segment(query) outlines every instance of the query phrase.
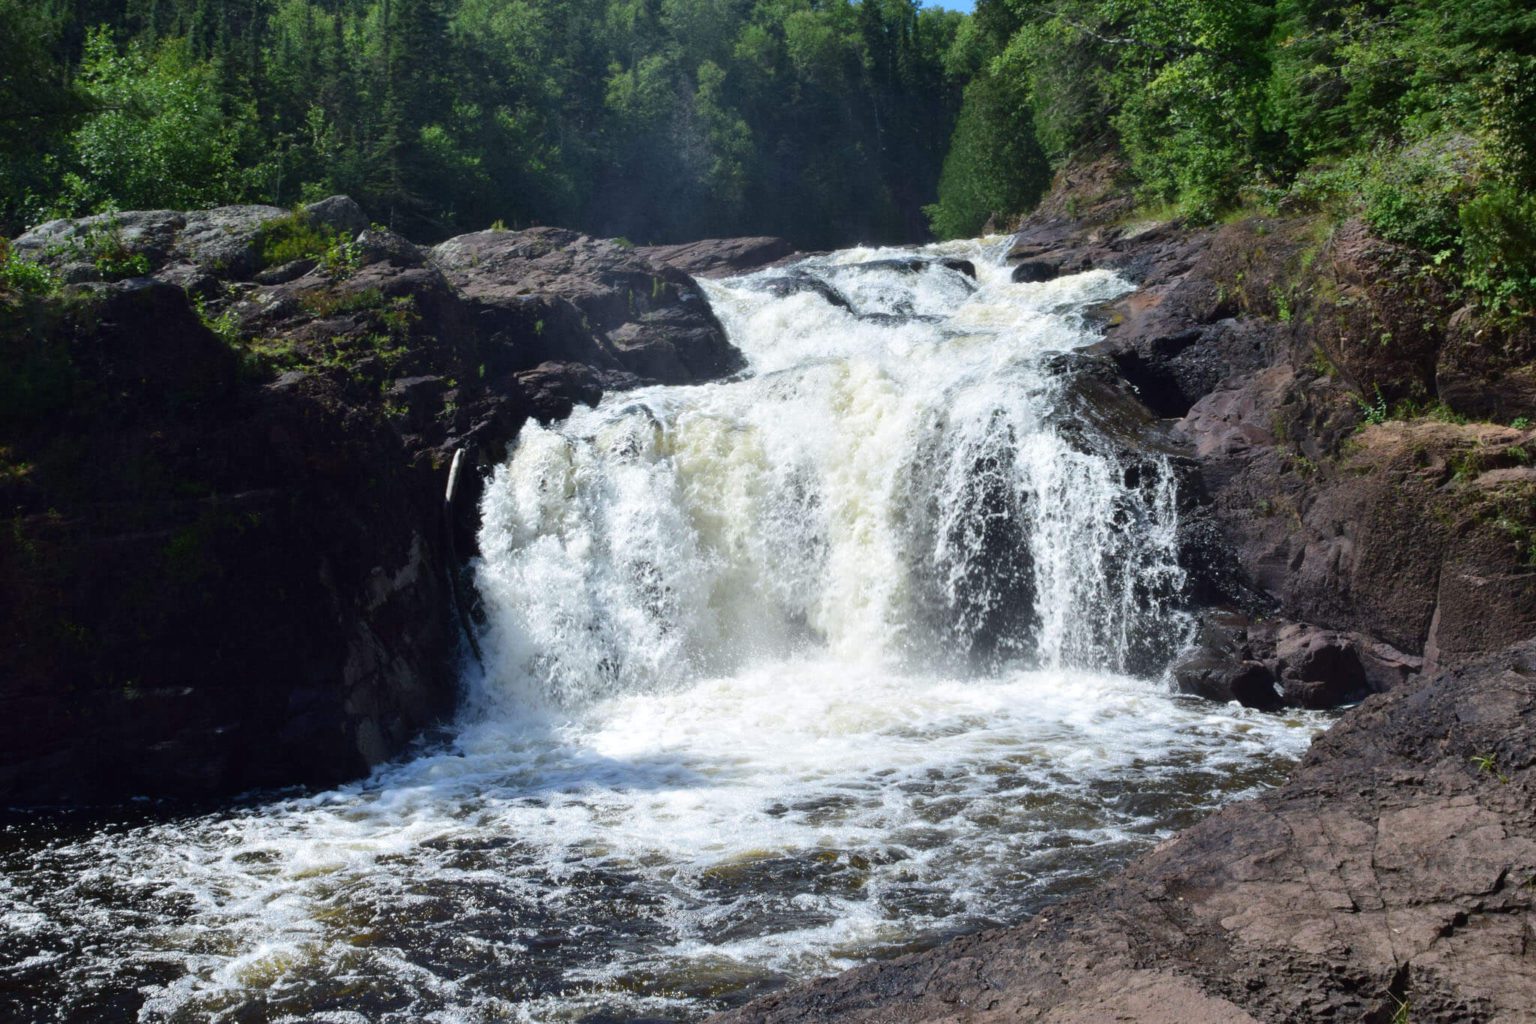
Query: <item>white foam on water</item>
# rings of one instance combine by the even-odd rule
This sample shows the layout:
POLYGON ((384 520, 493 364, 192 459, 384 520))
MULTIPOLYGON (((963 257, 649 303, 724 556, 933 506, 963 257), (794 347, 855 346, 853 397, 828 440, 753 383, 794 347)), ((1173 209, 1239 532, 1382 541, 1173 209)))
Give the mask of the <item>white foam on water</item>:
POLYGON ((1125 671, 1177 647, 1187 627, 1178 606, 1176 479, 1160 457, 1087 446, 1060 431, 1065 383, 1051 356, 1092 342, 1083 310, 1128 288, 1106 271, 1016 286, 1002 262, 1006 239, 905 250, 847 250, 788 270, 834 290, 772 295, 777 270, 706 286, 712 305, 753 369, 735 382, 617 394, 555 426, 528 428, 485 492, 479 573, 488 660, 452 742, 330 792, 44 841, 19 841, 0 859, 6 982, 63 1019, 92 1019, 125 998, 144 1020, 530 1021, 696 1016, 763 985, 826 972, 1030 910, 1083 885, 1196 815, 1271 782, 1305 747, 1321 721, 1187 701, 1125 671), (972 260, 976 281, 931 260, 972 260))

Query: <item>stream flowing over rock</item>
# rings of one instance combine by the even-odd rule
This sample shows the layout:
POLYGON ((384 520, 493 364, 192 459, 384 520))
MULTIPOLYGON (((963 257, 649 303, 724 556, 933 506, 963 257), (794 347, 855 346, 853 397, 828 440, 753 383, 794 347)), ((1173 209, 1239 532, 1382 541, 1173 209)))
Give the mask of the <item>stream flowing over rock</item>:
POLYGON ((1 1008, 19 1019, 506 1018, 546 1021, 993 1021, 1533 1021, 1536 714, 1536 467, 1527 338, 1406 277, 1411 254, 1353 223, 1255 217, 1215 227, 1137 221, 1104 162, 1064 179, 1012 237, 796 256, 777 238, 729 239, 641 249, 553 228, 478 232, 425 249, 367 223, 344 197, 292 214, 266 208, 134 213, 43 226, 14 245, 72 282, 64 295, 6 308, 5 355, 19 400, 0 419, 0 498, 13 513, 0 555, 10 668, 0 692, 0 798, 9 803, 209 795, 303 781, 336 789, 254 793, 212 809, 160 803, 73 824, 21 817, 0 842, 1 1008), (327 249, 270 266, 270 231, 322 227, 327 249))
POLYGON ((452 711, 459 693, 460 630, 455 620, 453 549, 473 552, 478 463, 496 463, 526 419, 560 417, 612 387, 714 379, 742 365, 693 279, 614 244, 555 229, 475 233, 426 250, 370 226, 354 202, 335 197, 305 211, 306 228, 334 232, 352 266, 329 272, 313 259, 262 271, 263 233, 294 221, 285 210, 248 206, 198 212, 131 212, 47 224, 15 241, 15 250, 53 266, 76 286, 53 304, 6 312, 2 342, 16 400, 0 419, 6 458, 22 469, 0 477, 0 502, 11 519, 0 552, 0 639, 9 653, 0 700, 0 804, 115 800, 135 795, 202 796, 297 782, 328 783, 363 774, 452 711), (445 524, 442 500, 448 466, 459 448, 471 457, 463 491, 445 524), (144 274, 123 281, 99 252, 144 274))
MULTIPOLYGON (((202 318, 238 325, 241 346, 293 367, 248 392, 235 374, 227 392, 261 414, 279 397, 310 413, 291 450, 317 459, 307 478, 277 473, 267 485, 291 515, 276 522, 300 551, 284 564, 207 582, 210 615, 240 611, 231 588, 319 576, 353 612, 379 699, 440 678, 424 659, 450 654, 456 586, 482 660, 465 657, 464 701, 439 737, 362 781, 320 793, 256 796, 206 813, 166 806, 57 839, 22 827, 0 852, 0 904, 12 929, 5 996, 18 1015, 89 1021, 124 1007, 150 1018, 359 1014, 383 1021, 506 1016, 540 1020, 696 1019, 784 984, 916 949, 1051 905, 1227 801, 1276 782, 1323 722, 1175 696, 1161 674, 1198 631, 1211 596, 1247 593, 1211 559, 1213 524, 1187 443, 1142 405, 1109 360, 1084 351, 1100 338, 1094 310, 1132 287, 1107 269, 1015 283, 1004 239, 811 256, 701 283, 652 259, 761 262, 775 247, 718 244, 658 256, 552 229, 475 233, 425 251, 369 228, 347 273, 286 265, 214 290, 202 318), (383 515, 421 524, 413 562, 366 560, 389 545, 383 515), (436 517, 450 455, 465 449, 471 471, 446 527, 436 517), (367 431, 378 451, 360 465, 333 421, 367 431), (319 573, 338 545, 321 528, 352 539, 355 560, 319 573), (295 500, 294 479, 312 479, 325 500, 295 500), (452 548, 472 556, 470 578, 453 574, 452 548)), ((197 344, 236 360, 170 285, 150 280, 103 287, 159 296, 197 344)), ((271 619, 305 616, 318 654, 337 641, 324 607, 262 594, 271 619)), ((288 711, 286 650, 258 628, 251 639, 275 661, 266 685, 275 721, 288 711)), ((399 731, 359 742, 303 733, 307 747, 385 757, 416 718, 399 731)), ((362 730, 381 713, 321 688, 311 707, 362 730)), ((96 766, 119 765, 141 735, 105 744, 96 766)), ((225 668, 227 692, 249 701, 256 682, 225 668)), ((251 524, 249 559, 270 548, 251 524)), ((36 786, 36 761, 12 777, 36 786)), ((96 423, 97 444, 122 444, 96 423)))
POLYGON ((1536 1019, 1536 800, 1536 660, 1536 577, 1530 547, 1533 511, 1531 364, 1527 338, 1464 308, 1414 265, 1411 252, 1373 238, 1359 221, 1330 226, 1320 218, 1253 218, 1213 228, 1132 220, 1129 200, 1103 162, 1062 172, 1055 190, 1021 226, 1011 251, 1020 281, 1111 267, 1138 287, 1099 309, 1106 337, 1087 349, 1172 428, 1199 494, 1184 563, 1201 605, 1193 643, 1169 668, 1175 687, 1195 696, 1259 708, 1357 706, 1317 742, 1285 786, 1228 807, 1162 845, 1092 892, 1067 898, 1029 921, 761 999, 720 1021, 976 1021, 1309 1022, 1318 1020, 1531 1022, 1536 1019))

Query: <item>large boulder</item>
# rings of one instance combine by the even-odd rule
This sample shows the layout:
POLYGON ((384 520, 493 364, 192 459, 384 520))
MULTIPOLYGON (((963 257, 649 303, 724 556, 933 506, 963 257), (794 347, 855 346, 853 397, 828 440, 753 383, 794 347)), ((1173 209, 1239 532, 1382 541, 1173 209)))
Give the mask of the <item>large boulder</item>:
POLYGON ((722 376, 742 368, 745 362, 729 342, 695 281, 682 271, 659 265, 621 244, 554 228, 536 228, 518 232, 482 232, 451 239, 432 249, 432 260, 470 309, 479 332, 522 349, 518 360, 530 367, 546 361, 571 361, 663 383, 683 383, 722 376))
POLYGON ((636 250, 638 255, 658 265, 671 267, 695 277, 712 278, 730 277, 751 272, 787 259, 794 253, 792 245, 785 239, 769 236, 758 236, 704 240, 679 244, 642 247, 636 250))

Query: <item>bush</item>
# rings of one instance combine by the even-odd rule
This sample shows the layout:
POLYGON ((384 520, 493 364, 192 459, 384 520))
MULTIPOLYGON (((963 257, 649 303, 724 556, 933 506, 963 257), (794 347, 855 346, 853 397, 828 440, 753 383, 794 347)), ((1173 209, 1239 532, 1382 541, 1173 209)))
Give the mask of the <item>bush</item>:
POLYGON ((1465 249, 1466 283, 1486 305, 1499 312, 1528 314, 1536 310, 1536 195, 1503 183, 1490 186, 1461 208, 1459 218, 1465 249))
POLYGON ((0 290, 38 295, 50 293, 58 287, 58 280, 49 268, 22 258, 13 251, 6 240, 0 238, 0 290))
POLYGON ((1460 245, 1459 208, 1471 192, 1466 146, 1451 140, 1422 145, 1406 151, 1382 151, 1366 164, 1362 185, 1365 220, 1380 238, 1419 248, 1430 254, 1454 252, 1460 245))
POLYGON ((340 231, 318 224, 303 210, 297 210, 286 216, 272 221, 263 226, 257 243, 261 264, 266 267, 280 266, 297 260, 315 259, 329 276, 336 278, 349 276, 359 265, 360 253, 356 244, 340 231))

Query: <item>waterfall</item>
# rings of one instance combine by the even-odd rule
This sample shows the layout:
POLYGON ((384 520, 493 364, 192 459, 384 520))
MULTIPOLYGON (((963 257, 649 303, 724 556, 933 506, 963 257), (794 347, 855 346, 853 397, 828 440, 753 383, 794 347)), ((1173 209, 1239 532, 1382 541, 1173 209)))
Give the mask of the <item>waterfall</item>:
POLYGON ((478 573, 487 663, 448 739, 331 792, 263 794, 204 814, 146 808, 142 817, 8 835, 0 845, 0 976, 17 1019, 292 1020, 603 1022, 640 1018, 688 1022, 782 984, 933 944, 949 934, 1022 917, 1087 884, 1220 803, 1278 780, 1319 723, 1175 698, 1152 676, 1183 638, 1177 475, 1164 457, 1100 432, 1067 353, 1094 340, 1090 310, 1128 287, 1102 270, 1037 285, 1009 281, 1000 240, 904 250, 853 250, 706 286, 711 303, 750 367, 733 381, 618 393, 556 425, 530 425, 485 490, 478 573))
POLYGON ((1148 651, 1170 654, 1182 627, 1174 606, 1184 578, 1176 559, 1177 505, 1174 474, 1162 457, 1073 446, 1058 429, 1063 379, 1049 356, 1095 341, 1083 310, 1127 291, 1125 281, 1101 270, 1042 284, 1012 284, 999 245, 968 243, 899 255, 858 249, 707 286, 711 302, 751 369, 739 379, 709 386, 661 387, 615 396, 561 424, 529 427, 484 494, 479 577, 490 620, 490 687, 567 706, 614 694, 685 682, 819 649, 838 659, 900 667, 966 664, 995 671, 1000 664, 1124 671, 1148 663, 1148 651))

